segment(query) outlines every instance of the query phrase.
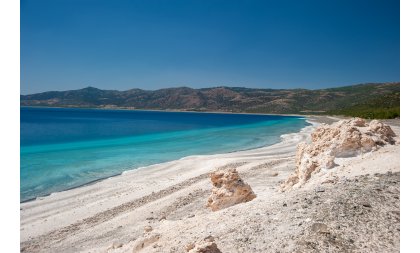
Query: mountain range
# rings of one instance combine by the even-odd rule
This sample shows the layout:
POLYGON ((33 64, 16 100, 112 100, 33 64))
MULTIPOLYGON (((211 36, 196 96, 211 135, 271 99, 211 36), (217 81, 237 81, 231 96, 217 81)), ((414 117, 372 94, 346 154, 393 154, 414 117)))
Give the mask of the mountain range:
POLYGON ((320 114, 358 116, 366 118, 392 118, 399 117, 400 105, 400 82, 394 83, 369 83, 333 88, 312 90, 306 89, 260 89, 236 87, 218 87, 197 89, 182 87, 153 90, 132 89, 124 91, 112 90, 103 90, 93 87, 89 87, 77 90, 61 91, 52 91, 28 95, 21 95, 20 100, 21 106, 69 107, 78 108, 106 108, 139 109, 194 111, 206 111, 260 113, 291 114, 320 114))

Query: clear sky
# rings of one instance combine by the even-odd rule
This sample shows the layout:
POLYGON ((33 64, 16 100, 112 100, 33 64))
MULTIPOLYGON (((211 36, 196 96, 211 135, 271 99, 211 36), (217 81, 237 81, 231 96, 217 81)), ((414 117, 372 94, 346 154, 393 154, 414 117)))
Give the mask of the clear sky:
POLYGON ((132 88, 153 89, 181 86, 193 87, 232 86, 263 88, 307 88, 312 89, 361 83, 399 81, 400 75, 399 49, 400 45, 400 15, 399 0, 278 0, 274 1, 254 0, 148 0, 21 0, 21 93, 26 94, 54 90, 67 90, 93 86, 98 88, 123 90, 132 88))

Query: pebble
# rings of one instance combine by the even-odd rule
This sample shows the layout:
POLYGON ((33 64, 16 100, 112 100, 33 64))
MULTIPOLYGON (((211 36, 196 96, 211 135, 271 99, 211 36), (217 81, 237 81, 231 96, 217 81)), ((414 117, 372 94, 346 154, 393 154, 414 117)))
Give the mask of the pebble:
POLYGON ((361 204, 365 207, 371 208, 372 207, 370 203, 366 202, 364 202, 361 204))
POLYGON ((204 240, 208 242, 214 242, 215 240, 213 236, 210 235, 204 238, 204 240))
POLYGON ((312 232, 321 233, 329 233, 327 225, 326 225, 322 223, 314 223, 310 228, 312 232))
POLYGON ((112 248, 115 249, 120 248, 124 245, 121 243, 115 242, 112 244, 112 248))
POLYGON ((144 232, 146 233, 149 232, 150 232, 154 229, 150 226, 145 226, 144 228, 144 232))
POLYGON ((166 216, 161 216, 159 219, 159 221, 166 220, 166 216))

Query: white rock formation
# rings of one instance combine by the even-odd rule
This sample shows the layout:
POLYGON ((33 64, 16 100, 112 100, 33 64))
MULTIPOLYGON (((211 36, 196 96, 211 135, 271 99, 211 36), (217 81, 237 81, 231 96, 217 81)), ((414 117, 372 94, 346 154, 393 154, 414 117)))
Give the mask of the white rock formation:
POLYGON ((285 190, 293 186, 298 187, 307 181, 313 173, 317 173, 321 170, 326 170, 335 166, 334 161, 336 157, 348 157, 357 155, 363 153, 377 150, 380 147, 387 144, 394 144, 394 140, 395 134, 389 126, 376 120, 371 121, 370 124, 366 124, 365 120, 358 118, 348 120, 342 120, 331 125, 321 124, 311 135, 311 143, 300 143, 297 148, 296 157, 296 171, 281 185, 281 189, 285 190))
POLYGON ((211 180, 213 187, 212 192, 208 200, 207 205, 212 211, 216 211, 239 203, 246 202, 250 201, 256 197, 250 186, 243 181, 239 176, 238 172, 234 169, 228 169, 226 170, 219 170, 210 174, 211 180))

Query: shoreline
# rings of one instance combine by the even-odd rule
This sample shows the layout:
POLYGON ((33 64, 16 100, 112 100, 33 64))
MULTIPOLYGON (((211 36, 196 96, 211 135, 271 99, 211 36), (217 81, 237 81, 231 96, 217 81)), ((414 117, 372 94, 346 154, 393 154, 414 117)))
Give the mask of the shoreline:
POLYGON ((204 156, 208 156, 228 154, 233 154, 237 152, 241 152, 250 151, 250 152, 255 151, 257 152, 259 149, 266 148, 281 143, 286 135, 295 134, 302 132, 305 128, 310 127, 314 127, 319 123, 313 120, 308 120, 305 116, 305 120, 309 125, 304 127, 299 130, 299 132, 295 132, 284 134, 278 137, 278 141, 274 143, 254 148, 236 150, 234 151, 220 153, 201 155, 199 154, 182 157, 178 159, 166 161, 164 162, 152 164, 131 169, 120 172, 110 176, 107 176, 90 181, 77 186, 73 186, 69 188, 34 197, 26 200, 20 201, 20 204, 36 201, 38 199, 43 199, 47 197, 57 193, 69 191, 98 183, 108 179, 113 178, 129 173, 135 172, 141 170, 148 169, 148 167, 155 166, 163 165, 167 163, 178 161, 191 157, 204 156))
MULTIPOLYGON (((306 140, 314 128, 313 123, 318 123, 311 121, 310 125, 303 128, 298 132, 283 135, 281 141, 269 146, 243 151, 210 155, 201 155, 189 156, 176 160, 126 171, 117 176, 106 178, 98 182, 66 191, 56 192, 44 197, 39 197, 31 201, 20 203, 21 211, 21 242, 30 241, 38 237, 56 230, 61 231, 61 228, 86 220, 90 221, 102 213, 112 212, 110 218, 119 215, 126 206, 136 206, 140 198, 154 195, 160 192, 167 192, 177 185, 186 183, 186 187, 196 183, 208 185, 208 173, 220 167, 238 164, 242 167, 259 167, 272 162, 286 168, 291 166, 297 143, 306 140)), ((281 176, 286 177, 289 173, 287 169, 281 176)))
MULTIPOLYGON (((26 200, 20 201, 20 204, 27 203, 33 201, 34 201, 40 198, 44 198, 52 195, 53 194, 59 193, 62 192, 69 191, 94 184, 100 182, 104 180, 122 175, 122 174, 127 171, 123 171, 123 172, 113 175, 101 178, 99 178, 89 182, 81 184, 81 185, 70 187, 70 188, 58 191, 56 191, 46 194, 31 198, 26 200)), ((139 169, 141 168, 136 168, 139 169)), ((133 170, 135 170, 134 168, 133 170)), ((129 169, 128 171, 130 171, 129 169)))
MULTIPOLYGON (((385 236, 387 245, 398 245, 397 223, 386 217, 391 212, 398 213, 399 140, 397 145, 387 145, 377 151, 353 157, 336 159, 338 166, 331 170, 317 174, 304 186, 289 192, 281 192, 279 186, 296 168, 296 148, 299 142, 308 141, 314 128, 312 123, 299 132, 284 135, 281 142, 261 148, 214 155, 190 156, 178 160, 127 171, 116 177, 109 178, 93 184, 63 192, 54 193, 47 197, 20 204, 21 208, 21 252, 75 252, 96 253, 103 252, 114 253, 131 252, 183 252, 185 245, 212 235, 223 252, 279 252, 294 252, 298 248, 306 245, 304 240, 320 241, 312 232, 312 226, 320 222, 325 223, 332 234, 342 234, 338 239, 344 251, 351 238, 381 252, 395 252, 394 248, 378 247, 373 237, 363 239, 371 232, 385 236), (209 172, 234 167, 245 182, 249 184, 258 198, 252 201, 214 212, 205 207, 213 186, 209 179, 209 172), (360 217, 369 217, 377 226, 372 229, 364 222, 357 226, 351 226, 355 222, 359 222, 360 217), (360 228, 367 231, 357 238, 352 238, 360 228), (393 226, 383 233, 383 224, 393 226), (327 212, 345 207, 341 212, 327 212), (391 201, 378 201, 385 197, 391 201), (359 203, 361 198, 369 203, 359 203), (341 205, 331 209, 336 203, 341 205), (153 230, 146 232, 146 227, 153 230)), ((399 137, 399 125, 394 130, 399 137)), ((322 118, 313 123, 322 123, 322 118)))
POLYGON ((251 115, 256 115, 279 116, 284 116, 303 117, 312 116, 319 117, 317 116, 324 117, 322 116, 329 117, 342 117, 338 115, 329 115, 307 114, 290 114, 284 113, 286 114, 268 113, 258 113, 240 112, 218 111, 194 111, 186 110, 166 109, 168 110, 162 109, 141 109, 135 108, 131 109, 127 108, 102 108, 96 107, 98 108, 92 107, 62 107, 52 106, 54 107, 48 106, 22 106, 21 104, 20 108, 40 108, 63 109, 70 109, 93 110, 98 110, 131 111, 141 111, 148 112, 146 111, 155 112, 168 112, 191 113, 198 113, 221 114, 228 114, 251 115))

